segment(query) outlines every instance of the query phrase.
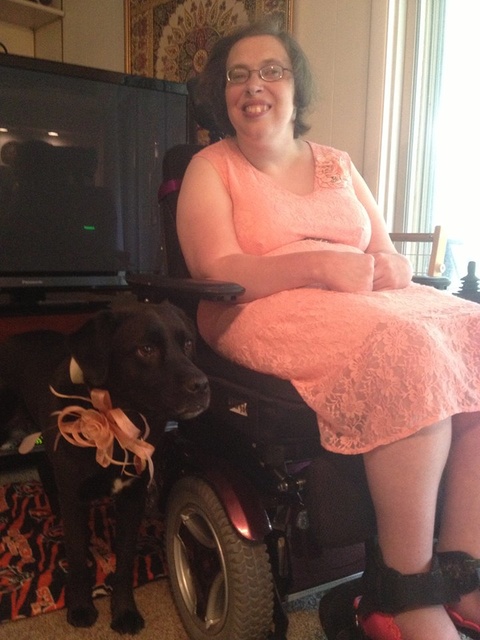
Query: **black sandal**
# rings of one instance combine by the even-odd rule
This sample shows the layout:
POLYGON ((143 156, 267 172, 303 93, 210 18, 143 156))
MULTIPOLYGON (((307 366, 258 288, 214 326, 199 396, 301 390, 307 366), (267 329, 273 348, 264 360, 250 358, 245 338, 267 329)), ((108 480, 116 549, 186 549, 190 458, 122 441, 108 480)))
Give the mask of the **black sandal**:
POLYGON ((358 626, 363 634, 363 638, 370 640, 402 640, 401 632, 394 620, 394 615, 403 611, 434 605, 444 605, 458 600, 458 590, 451 579, 447 579, 437 556, 433 557, 432 568, 429 572, 416 574, 403 574, 385 565, 378 547, 369 558, 363 580, 363 596, 357 600, 356 617, 358 626))

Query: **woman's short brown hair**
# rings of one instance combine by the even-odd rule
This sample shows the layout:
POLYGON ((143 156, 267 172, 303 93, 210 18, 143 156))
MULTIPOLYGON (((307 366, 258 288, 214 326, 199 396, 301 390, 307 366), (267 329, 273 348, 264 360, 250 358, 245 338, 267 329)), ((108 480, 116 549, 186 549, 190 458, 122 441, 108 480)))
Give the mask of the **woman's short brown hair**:
POLYGON ((294 105, 297 109, 294 124, 294 137, 298 137, 310 129, 311 127, 303 120, 312 100, 313 88, 312 76, 309 63, 304 53, 294 38, 288 33, 278 28, 277 24, 273 22, 260 22, 241 27, 216 42, 203 71, 195 83, 194 100, 203 112, 209 113, 213 118, 218 132, 224 135, 231 136, 235 135, 235 131, 229 119, 227 109, 225 97, 226 77, 226 64, 231 48, 240 40, 253 36, 270 35, 278 39, 284 46, 291 62, 294 81, 294 105))

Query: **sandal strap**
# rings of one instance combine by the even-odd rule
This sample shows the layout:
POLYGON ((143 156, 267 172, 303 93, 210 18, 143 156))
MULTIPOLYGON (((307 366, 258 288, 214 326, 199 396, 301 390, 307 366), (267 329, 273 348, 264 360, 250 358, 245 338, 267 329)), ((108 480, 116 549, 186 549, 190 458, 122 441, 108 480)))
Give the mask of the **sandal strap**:
POLYGON ((440 567, 447 580, 450 580, 452 589, 456 591, 457 596, 456 601, 462 595, 472 592, 480 587, 480 560, 474 558, 466 552, 458 551, 449 551, 445 552, 437 552, 440 567))
POLYGON ((369 561, 363 578, 364 582, 364 596, 361 602, 362 613, 377 611, 394 614, 402 611, 434 605, 444 604, 458 600, 457 590, 453 588, 452 581, 446 578, 442 571, 437 557, 433 556, 432 568, 429 572, 414 574, 403 574, 385 565, 379 549, 369 561))

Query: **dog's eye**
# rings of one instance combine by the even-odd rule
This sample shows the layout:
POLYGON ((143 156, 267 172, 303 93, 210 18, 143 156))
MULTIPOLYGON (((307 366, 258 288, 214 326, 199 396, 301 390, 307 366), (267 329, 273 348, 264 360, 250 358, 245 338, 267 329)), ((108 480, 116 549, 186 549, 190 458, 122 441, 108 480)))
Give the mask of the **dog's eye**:
POLYGON ((143 358, 148 358, 152 356, 156 352, 156 348, 154 346, 146 344, 147 345, 142 345, 137 347, 137 354, 143 358))
POLYGON ((192 339, 186 339, 184 343, 184 350, 185 354, 189 356, 193 355, 194 347, 194 343, 192 339))

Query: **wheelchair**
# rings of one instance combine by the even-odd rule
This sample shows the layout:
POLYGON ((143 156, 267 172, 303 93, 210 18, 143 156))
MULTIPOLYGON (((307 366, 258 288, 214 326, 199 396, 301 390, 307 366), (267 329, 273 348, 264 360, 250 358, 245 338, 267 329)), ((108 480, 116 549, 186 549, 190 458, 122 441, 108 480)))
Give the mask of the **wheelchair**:
MULTIPOLYGON (((167 432, 157 480, 165 526, 165 550, 173 597, 188 636, 195 640, 286 640, 288 617, 285 606, 289 596, 314 588, 327 592, 320 602, 321 623, 328 640, 350 640, 358 637, 353 610, 353 599, 362 593, 361 576, 376 533, 375 513, 368 489, 362 456, 333 454, 321 446, 316 417, 290 382, 244 368, 216 354, 200 337, 197 346, 197 364, 207 374, 211 388, 211 407, 196 419, 176 424, 167 432)), ((160 242, 156 273, 129 276, 130 290, 143 302, 158 302, 167 299, 181 307, 194 320, 199 299, 233 302, 239 299, 244 289, 235 283, 191 280, 176 234, 176 205, 182 178, 191 157, 203 147, 196 144, 183 144, 166 151, 163 161, 163 181, 158 193, 160 242)), ((209 115, 195 99, 194 84, 189 87, 193 120, 209 132, 211 143, 218 139, 209 115)), ((446 278, 419 277, 417 282, 444 290, 449 283, 446 278)))
MULTIPOLYGON (((197 347, 197 363, 208 376, 211 388, 211 407, 196 419, 176 424, 167 432, 157 480, 165 526, 165 550, 173 597, 186 631, 192 640, 285 640, 288 621, 284 608, 289 595, 358 575, 364 569, 365 542, 375 534, 375 519, 361 456, 344 456, 329 452, 321 447, 316 417, 289 382, 261 374, 232 363, 212 351, 200 338, 197 347)), ((187 272, 176 234, 176 202, 182 175, 192 155, 200 148, 195 145, 180 145, 167 151, 163 162, 164 180, 159 191, 161 234, 159 273, 129 276, 129 286, 139 300, 153 302, 167 299, 183 308, 193 320, 199 299, 236 301, 244 289, 232 283, 192 280, 187 272)))

